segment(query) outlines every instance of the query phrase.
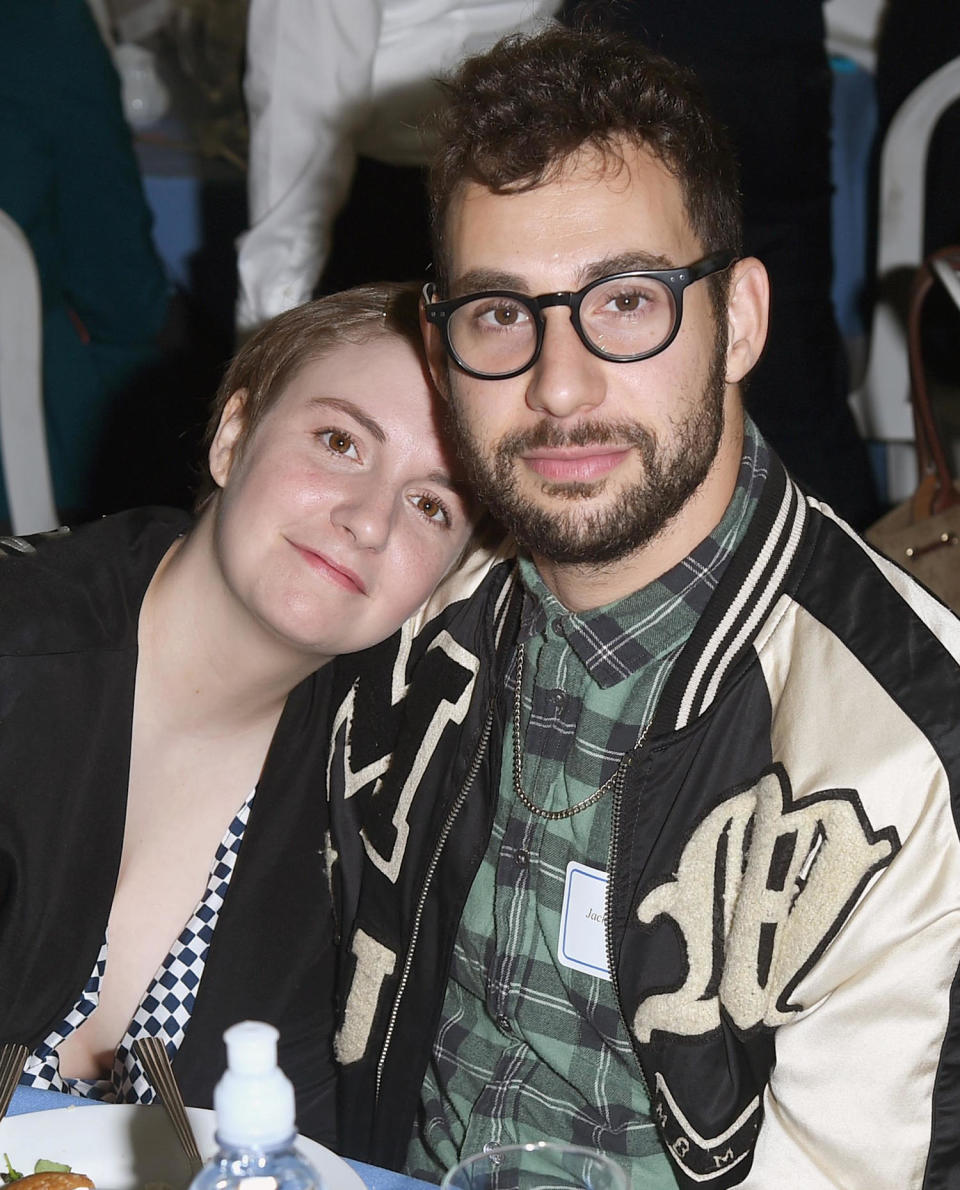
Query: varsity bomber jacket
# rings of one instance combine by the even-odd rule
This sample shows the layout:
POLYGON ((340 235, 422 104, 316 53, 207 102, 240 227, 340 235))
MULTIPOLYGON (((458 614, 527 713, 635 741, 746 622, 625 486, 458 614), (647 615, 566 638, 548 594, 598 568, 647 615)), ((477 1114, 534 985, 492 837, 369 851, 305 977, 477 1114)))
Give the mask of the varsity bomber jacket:
MULTIPOLYGON (((614 988, 661 1135, 681 1187, 860 1187, 878 1190, 960 1187, 960 1085, 957 971, 960 958, 960 857, 956 784, 960 775, 960 624, 938 601, 797 488, 775 459, 750 528, 672 673, 651 729, 615 793, 605 922, 614 988)), ((493 822, 520 587, 509 556, 492 554, 455 576, 415 623, 335 675, 329 773, 341 931, 341 1149, 389 1167, 402 1165, 439 1015, 459 918, 493 822)))

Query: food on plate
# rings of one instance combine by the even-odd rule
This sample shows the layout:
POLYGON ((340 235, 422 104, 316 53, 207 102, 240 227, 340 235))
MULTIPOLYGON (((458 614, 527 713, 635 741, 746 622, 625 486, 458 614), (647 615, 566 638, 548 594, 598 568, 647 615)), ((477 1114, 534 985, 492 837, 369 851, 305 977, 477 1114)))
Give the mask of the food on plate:
POLYGON ((16 1190, 80 1190, 85 1187, 94 1190, 94 1182, 85 1175, 73 1172, 69 1165, 41 1159, 36 1162, 33 1174, 25 1175, 13 1168, 8 1155, 4 1153, 6 1171, 0 1174, 0 1180, 6 1184, 17 1182, 16 1190))
POLYGON ((94 1182, 88 1177, 82 1174, 71 1172, 46 1171, 28 1175, 17 1181, 17 1190, 79 1190, 79 1188, 88 1188, 94 1190, 94 1182))

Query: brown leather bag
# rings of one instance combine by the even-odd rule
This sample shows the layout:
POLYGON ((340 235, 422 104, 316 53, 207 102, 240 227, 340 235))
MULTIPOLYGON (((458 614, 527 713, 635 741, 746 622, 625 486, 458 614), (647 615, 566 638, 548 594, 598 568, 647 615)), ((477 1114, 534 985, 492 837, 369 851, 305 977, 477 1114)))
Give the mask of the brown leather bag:
POLYGON ((933 414, 922 358, 921 316, 925 299, 938 278, 933 262, 942 261, 955 270, 960 270, 960 246, 951 246, 932 253, 916 273, 911 286, 908 321, 908 350, 919 481, 913 496, 878 520, 864 533, 868 541, 915 576, 955 611, 960 612, 960 489, 954 479, 947 452, 933 414))

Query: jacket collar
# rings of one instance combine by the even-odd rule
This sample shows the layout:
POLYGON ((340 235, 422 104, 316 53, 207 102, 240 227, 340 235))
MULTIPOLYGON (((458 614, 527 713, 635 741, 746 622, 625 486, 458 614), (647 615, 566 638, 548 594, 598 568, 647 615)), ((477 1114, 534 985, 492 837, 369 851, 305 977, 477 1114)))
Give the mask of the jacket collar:
POLYGON ((715 593, 676 664, 659 703, 653 731, 662 732, 679 730, 704 713, 713 703, 723 682, 751 650, 757 633, 788 586, 792 567, 798 559, 803 535, 810 513, 806 497, 771 451, 769 476, 747 533, 733 557, 715 593))

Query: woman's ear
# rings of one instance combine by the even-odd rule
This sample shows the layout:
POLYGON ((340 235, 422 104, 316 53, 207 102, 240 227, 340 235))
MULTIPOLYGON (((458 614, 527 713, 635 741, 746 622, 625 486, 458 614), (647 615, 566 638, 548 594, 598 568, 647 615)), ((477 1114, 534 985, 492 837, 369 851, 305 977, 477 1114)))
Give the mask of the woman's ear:
POLYGON ((449 362, 440 329, 426 318, 424 301, 421 297, 419 309, 419 319, 428 367, 436 389, 445 400, 449 400, 449 362))
POLYGON ((238 448, 238 442, 245 425, 247 394, 245 390, 239 390, 230 396, 223 409, 217 430, 212 441, 208 457, 209 470, 216 484, 221 488, 225 486, 233 466, 238 448))
POLYGON ((727 308, 728 334, 726 381, 732 384, 741 382, 754 366, 759 358, 766 341, 770 299, 768 275, 762 263, 753 256, 739 260, 732 268, 727 308))

